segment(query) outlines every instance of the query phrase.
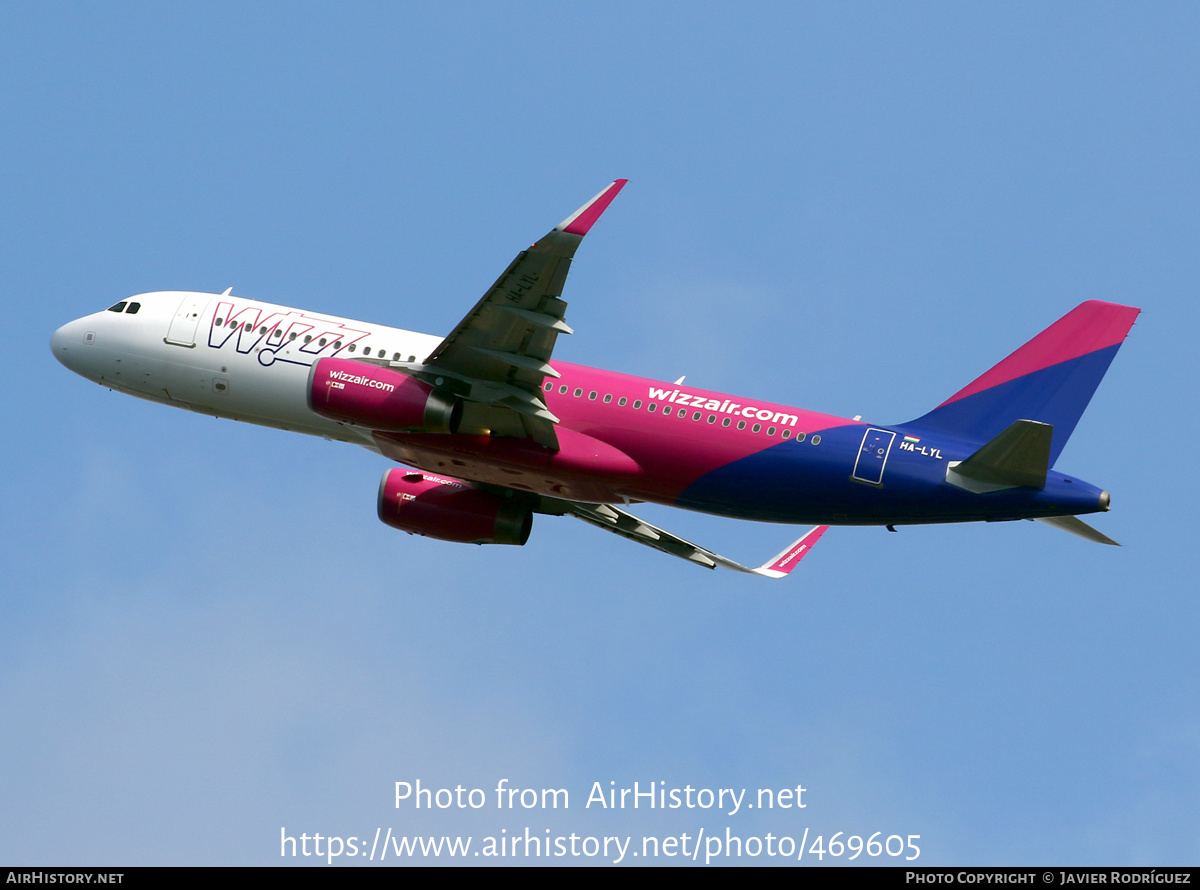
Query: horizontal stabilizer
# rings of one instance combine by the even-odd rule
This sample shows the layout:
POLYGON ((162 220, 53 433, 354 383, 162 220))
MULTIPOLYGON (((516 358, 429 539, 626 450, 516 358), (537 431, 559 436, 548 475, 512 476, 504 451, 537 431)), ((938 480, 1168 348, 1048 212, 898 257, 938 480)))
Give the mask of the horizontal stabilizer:
POLYGON ((1042 517, 1037 520, 1094 542, 1116 546, 1120 546, 1117 542, 1109 538, 1097 530, 1089 526, 1075 516, 1061 516, 1057 517, 1042 517))
POLYGON ((947 470, 947 481, 972 491, 981 492, 1017 487, 1044 488, 1049 467, 1053 429, 1052 425, 1029 420, 1018 420, 962 462, 951 462, 947 470))

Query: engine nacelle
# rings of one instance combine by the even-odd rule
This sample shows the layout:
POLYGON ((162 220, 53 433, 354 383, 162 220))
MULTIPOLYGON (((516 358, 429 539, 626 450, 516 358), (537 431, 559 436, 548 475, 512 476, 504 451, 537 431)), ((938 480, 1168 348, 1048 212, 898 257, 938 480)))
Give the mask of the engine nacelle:
POLYGON ((379 490, 378 515, 385 524, 410 533, 461 543, 525 544, 531 531, 533 512, 528 506, 477 488, 469 483, 415 470, 392 469, 384 474, 379 490))
POLYGON ((456 432, 462 413, 462 400, 437 393, 427 384, 400 372, 358 361, 328 357, 314 363, 310 372, 307 395, 310 408, 322 417, 374 430, 440 432, 456 432))

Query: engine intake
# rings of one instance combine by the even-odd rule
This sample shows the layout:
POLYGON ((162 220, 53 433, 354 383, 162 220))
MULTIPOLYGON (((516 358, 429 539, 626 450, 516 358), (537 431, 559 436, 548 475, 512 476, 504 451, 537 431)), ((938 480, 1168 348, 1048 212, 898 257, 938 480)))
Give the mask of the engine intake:
POLYGON ((439 393, 427 384, 400 372, 359 361, 326 357, 312 364, 307 391, 309 407, 321 417, 374 430, 450 433, 457 431, 463 411, 461 399, 439 393))
POLYGON ((533 510, 516 499, 499 496, 475 487, 469 483, 424 472, 393 469, 384 474, 379 490, 378 515, 385 524, 410 533, 461 543, 525 545, 531 531, 533 510))

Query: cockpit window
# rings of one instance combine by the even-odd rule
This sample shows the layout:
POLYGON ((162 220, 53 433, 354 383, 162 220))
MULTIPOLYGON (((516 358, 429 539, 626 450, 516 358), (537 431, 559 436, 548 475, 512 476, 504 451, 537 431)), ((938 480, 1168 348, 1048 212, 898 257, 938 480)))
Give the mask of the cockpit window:
POLYGON ((141 308, 141 304, 137 302, 130 302, 126 310, 126 314, 136 314, 139 310, 141 308))
POLYGON ((119 313, 123 312, 127 304, 125 300, 110 307, 108 311, 119 313))

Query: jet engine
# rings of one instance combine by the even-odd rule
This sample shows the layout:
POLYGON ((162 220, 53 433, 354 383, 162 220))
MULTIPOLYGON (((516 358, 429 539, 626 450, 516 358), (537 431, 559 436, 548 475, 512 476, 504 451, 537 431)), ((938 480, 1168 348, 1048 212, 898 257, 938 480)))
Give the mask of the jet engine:
POLYGON ((410 533, 461 543, 525 544, 532 528, 532 509, 517 498, 506 498, 478 488, 469 483, 415 470, 391 469, 383 477, 379 490, 378 515, 385 524, 410 533))
POLYGON ((307 394, 309 407, 322 417, 374 430, 398 431, 415 430, 426 432, 448 433, 457 431, 463 410, 461 399, 439 393, 427 384, 400 372, 359 361, 326 357, 314 363, 310 372, 307 394))

